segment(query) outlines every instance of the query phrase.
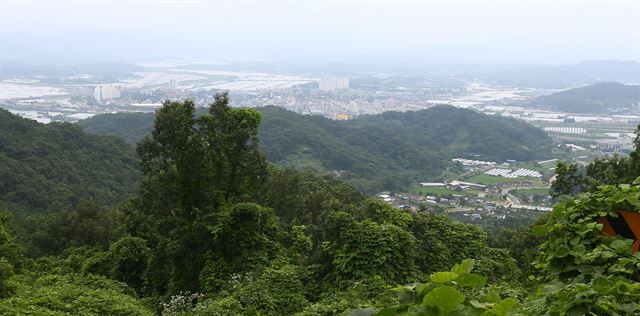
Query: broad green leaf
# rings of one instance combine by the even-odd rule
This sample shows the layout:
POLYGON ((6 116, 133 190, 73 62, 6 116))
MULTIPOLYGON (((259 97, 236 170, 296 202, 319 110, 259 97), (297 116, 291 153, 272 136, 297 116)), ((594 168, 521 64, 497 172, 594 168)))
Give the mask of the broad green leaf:
POLYGON ((451 271, 456 273, 459 275, 466 274, 464 273, 469 273, 472 271, 475 261, 476 260, 470 259, 465 259, 459 264, 455 264, 455 265, 451 270, 451 271))
POLYGON ((431 281, 435 283, 442 284, 443 284, 456 279, 459 275, 457 273, 453 272, 437 272, 431 275, 431 281))
POLYGON ((496 303, 486 303, 488 302, 481 303, 476 300, 472 300, 468 302, 473 306, 473 307, 481 309, 486 309, 491 308, 496 305, 494 304, 496 303))
POLYGON ((633 241, 629 239, 617 239, 619 240, 615 240, 611 243, 611 247, 614 248, 615 252, 618 253, 625 253, 630 251, 633 241))
POLYGON ((435 307, 439 310, 441 314, 446 314, 455 309, 457 305, 464 302, 465 298, 460 292, 453 288, 449 286, 441 286, 429 292, 424 298, 422 303, 425 305, 435 307))
POLYGON ((460 276, 456 279, 457 284, 461 285, 459 286, 464 286, 472 288, 480 288, 484 286, 486 282, 486 277, 474 274, 468 273, 460 276))
POLYGON ((539 226, 534 226, 532 229, 532 234, 537 237, 542 237, 545 235, 549 232, 549 227, 545 225, 537 225, 539 226))
POLYGON ((508 315, 506 314, 512 311, 513 311, 518 303, 518 301, 512 298, 507 298, 498 303, 490 310, 488 314, 490 315, 503 316, 508 315))
POLYGON ((484 300, 488 302, 497 303, 498 303, 502 300, 500 296, 497 292, 493 291, 492 291, 485 295, 484 300))
POLYGON ((483 310, 475 308, 471 306, 462 305, 458 305, 454 310, 447 314, 447 316, 481 316, 483 310))

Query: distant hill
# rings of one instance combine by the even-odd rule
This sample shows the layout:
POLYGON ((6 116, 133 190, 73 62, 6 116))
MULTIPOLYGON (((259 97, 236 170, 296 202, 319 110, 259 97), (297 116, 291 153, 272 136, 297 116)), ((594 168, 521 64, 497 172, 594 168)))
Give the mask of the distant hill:
POLYGON ((446 106, 439 106, 428 109, 412 112, 389 112, 378 115, 365 116, 349 121, 335 121, 321 117, 300 115, 275 107, 262 108, 264 119, 260 136, 263 148, 270 160, 281 164, 304 165, 320 165, 331 170, 345 170, 351 183, 366 190, 405 187, 411 181, 440 176, 448 165, 451 158, 462 156, 471 157, 475 154, 480 159, 502 161, 506 159, 529 160, 544 157, 549 154, 550 140, 543 131, 520 121, 482 114, 469 110, 446 106))
MULTIPOLYGON (((439 106, 424 110, 404 113, 394 112, 365 116, 350 121, 336 121, 318 116, 301 115, 278 107, 270 106, 258 109, 263 115, 260 133, 261 148, 272 162, 282 165, 319 172, 343 171, 339 175, 346 181, 368 192, 379 190, 406 188, 411 182, 440 176, 450 164, 450 159, 460 156, 499 161, 507 159, 530 160, 546 157, 550 154, 551 141, 543 131, 525 123, 512 119, 481 114, 473 111, 446 106, 439 106)), ((101 115, 79 122, 88 132, 112 134, 122 136, 133 142, 140 140, 143 135, 150 132, 153 114, 130 114, 121 113, 101 115)))
POLYGON ((640 63, 632 61, 597 60, 599 61, 586 61, 570 65, 550 66, 532 67, 525 69, 519 69, 500 71, 492 73, 486 75, 484 78, 494 83, 518 86, 546 88, 570 88, 592 84, 600 82, 619 82, 629 84, 640 84, 640 63))
POLYGON ((63 210, 81 199, 96 199, 109 203, 118 203, 137 190, 139 175, 135 151, 120 138, 109 136, 97 136, 86 133, 80 127, 67 123, 42 124, 16 116, 0 108, 0 208, 16 212, 34 212, 63 210))
POLYGON ((92 134, 115 135, 120 136, 130 143, 137 143, 153 130, 155 113, 109 113, 94 116, 77 122, 78 125, 82 126, 84 130, 92 134))
POLYGON ((530 104, 554 110, 565 112, 592 113, 598 113, 613 109, 630 108, 632 103, 636 103, 640 102, 640 85, 628 85, 612 82, 603 82, 579 88, 570 89, 552 94, 538 97, 532 100, 530 104))

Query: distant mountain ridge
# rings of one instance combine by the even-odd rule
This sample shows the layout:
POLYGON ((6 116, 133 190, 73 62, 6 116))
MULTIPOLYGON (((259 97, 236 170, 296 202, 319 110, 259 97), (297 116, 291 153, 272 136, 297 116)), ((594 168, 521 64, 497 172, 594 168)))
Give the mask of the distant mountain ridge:
MULTIPOLYGON (((319 172, 343 171, 339 175, 346 181, 367 192, 405 188, 413 182, 422 179, 438 177, 450 166, 450 159, 461 156, 500 161, 507 159, 530 160, 546 157, 550 154, 551 141, 543 131, 525 123, 512 119, 488 115, 449 106, 439 106, 415 112, 389 112, 378 115, 370 115, 347 121, 337 121, 318 116, 301 115, 278 107, 269 106, 257 109, 263 114, 259 136, 262 150, 272 162, 299 169, 307 169, 319 172)), ((99 115, 78 123, 91 133, 122 135, 130 142, 135 142, 151 131, 154 115, 149 113, 121 113, 99 115)))
POLYGON ((571 89, 535 98, 529 103, 535 106, 543 107, 552 110, 566 112, 589 113, 600 113, 612 110, 627 108, 631 108, 632 104, 640 103, 640 85, 626 85, 614 82, 603 82, 583 87, 571 89))
POLYGON ((518 69, 495 72, 485 75, 486 79, 493 83, 517 86, 544 88, 572 88, 602 82, 619 82, 629 84, 640 84, 640 63, 633 61, 599 60, 585 61, 569 65, 531 67, 526 69, 518 69))

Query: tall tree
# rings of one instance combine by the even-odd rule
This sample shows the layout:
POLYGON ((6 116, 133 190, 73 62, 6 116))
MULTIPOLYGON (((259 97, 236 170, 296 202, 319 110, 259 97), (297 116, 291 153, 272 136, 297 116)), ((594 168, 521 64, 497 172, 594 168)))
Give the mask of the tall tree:
POLYGON ((143 178, 139 196, 127 209, 128 227, 133 234, 148 241, 155 254, 152 258, 148 274, 150 290, 161 293, 187 290, 196 291, 200 289, 200 273, 205 264, 205 255, 215 248, 216 241, 209 227, 217 224, 220 220, 222 210, 236 203, 253 201, 255 193, 265 179, 267 171, 266 159, 258 150, 257 132, 260 122, 260 113, 249 109, 234 109, 230 107, 228 93, 217 93, 208 113, 198 118, 194 101, 188 100, 182 102, 166 101, 157 113, 153 132, 139 144, 137 150, 142 163, 143 178))
POLYGON ((209 167, 209 173, 212 177, 211 182, 216 193, 214 202, 219 206, 227 202, 249 198, 266 178, 266 159, 258 149, 258 130, 261 119, 260 113, 250 109, 230 109, 228 93, 224 92, 216 95, 214 103, 210 107, 209 115, 202 116, 198 122, 201 127, 203 140, 207 148, 206 157, 209 167))

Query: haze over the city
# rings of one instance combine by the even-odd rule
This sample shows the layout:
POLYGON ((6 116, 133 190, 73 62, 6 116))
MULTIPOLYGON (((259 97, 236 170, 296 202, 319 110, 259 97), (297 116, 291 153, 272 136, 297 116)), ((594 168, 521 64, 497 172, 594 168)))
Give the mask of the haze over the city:
POLYGON ((587 60, 640 60, 640 1, 352 1, 152 1, 24 1, 2 0, 0 14, 1 59, 41 63, 63 63, 192 59, 215 61, 265 60, 280 63, 367 63, 371 64, 400 63, 503 64, 569 64, 587 60))

